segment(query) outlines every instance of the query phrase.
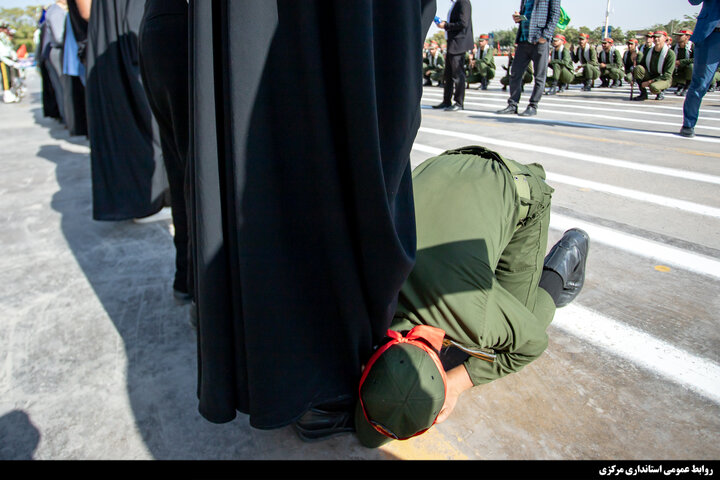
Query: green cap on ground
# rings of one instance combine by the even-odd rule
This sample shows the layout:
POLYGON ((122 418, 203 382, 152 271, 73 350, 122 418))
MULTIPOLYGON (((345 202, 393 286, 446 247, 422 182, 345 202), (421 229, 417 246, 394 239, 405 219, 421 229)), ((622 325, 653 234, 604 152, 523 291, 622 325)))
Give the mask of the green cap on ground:
MULTIPOLYGON (((387 432, 399 439, 405 439, 431 427, 445 402, 445 386, 443 377, 436 364, 428 353, 415 345, 401 343, 392 346, 377 358, 360 389, 360 395, 369 419, 387 432)), ((375 448, 389 442, 392 438, 379 433, 366 419, 359 400, 355 412, 355 425, 358 438, 365 447, 375 448)))

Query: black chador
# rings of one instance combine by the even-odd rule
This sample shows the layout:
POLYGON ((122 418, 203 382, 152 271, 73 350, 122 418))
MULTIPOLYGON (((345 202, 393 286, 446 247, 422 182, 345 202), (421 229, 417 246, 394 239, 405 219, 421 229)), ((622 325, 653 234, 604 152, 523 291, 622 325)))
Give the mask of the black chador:
POLYGON ((141 82, 138 60, 138 32, 144 9, 145 0, 104 0, 92 2, 91 15, 88 28, 86 100, 92 171, 93 217, 97 220, 123 220, 147 216, 159 211, 164 204, 168 181, 163 164, 157 129, 141 82))
POLYGON ((434 0, 372 1, 221 0, 191 2, 191 75, 193 216, 198 316, 199 410, 205 418, 216 423, 231 421, 239 411, 249 414, 252 427, 277 428, 293 422, 310 407, 356 391, 362 364, 390 324, 398 293, 414 263, 416 243, 410 153, 419 126, 422 89, 422 45, 435 12, 434 0))

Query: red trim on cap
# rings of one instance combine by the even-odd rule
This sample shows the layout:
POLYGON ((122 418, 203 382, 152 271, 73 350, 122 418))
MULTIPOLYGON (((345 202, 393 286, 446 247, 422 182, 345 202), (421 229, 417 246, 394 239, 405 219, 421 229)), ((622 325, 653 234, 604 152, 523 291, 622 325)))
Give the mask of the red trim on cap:
POLYGON ((392 346, 401 343, 407 343, 420 348, 426 352, 431 358, 440 372, 443 381, 445 392, 444 392, 446 398, 447 394, 447 376, 437 353, 442 347, 442 343, 445 333, 442 329, 426 325, 418 325, 409 331, 407 335, 403 337, 401 333, 391 330, 387 330, 387 335, 392 339, 381 347, 370 357, 361 377, 358 393, 361 407, 366 420, 375 430, 386 437, 401 440, 405 440, 421 434, 427 431, 437 420, 437 415, 430 427, 422 430, 408 437, 400 438, 391 435, 369 418, 361 394, 362 387, 373 365, 380 356, 392 346), (434 349, 429 346, 426 342, 430 343, 434 349))

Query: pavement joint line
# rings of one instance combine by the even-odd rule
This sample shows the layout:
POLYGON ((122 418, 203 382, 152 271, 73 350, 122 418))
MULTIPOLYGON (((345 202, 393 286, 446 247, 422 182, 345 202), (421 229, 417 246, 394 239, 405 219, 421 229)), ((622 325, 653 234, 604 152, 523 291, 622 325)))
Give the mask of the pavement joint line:
MULTIPOLYGON (((552 99, 545 99, 551 102, 585 103, 607 105, 608 101, 592 100, 578 99, 574 96, 570 97, 563 96, 558 98, 552 99)), ((639 111, 645 109, 652 109, 683 110, 683 106, 661 105, 655 105, 646 103, 638 104, 631 104, 639 111)), ((500 96, 505 98, 509 98, 509 93, 504 93, 482 92, 484 93, 470 91, 471 94, 476 93, 479 95, 483 95, 500 96)), ((710 101, 716 101, 719 100, 707 96, 704 97, 710 101)), ((716 113, 707 111, 704 113, 716 113)), ((470 90, 466 89, 466 94, 470 90)), ((429 89, 427 92, 432 93, 429 89)))
POLYGON ((672 381, 691 389, 717 404, 720 404, 720 365, 682 350, 652 336, 645 332, 575 304, 571 304, 556 311, 551 327, 555 327, 611 353, 624 358, 672 381))
POLYGON ((580 153, 550 147, 528 144, 465 133, 420 126, 419 132, 464 139, 481 144, 495 145, 508 148, 523 150, 568 158, 615 167, 641 171, 649 173, 720 185, 720 176, 705 174, 672 168, 656 166, 580 153))
MULTIPOLYGON (((546 113, 562 115, 567 115, 581 117, 598 118, 608 120, 621 121, 626 122, 637 123, 639 119, 598 114, 570 112, 541 108, 542 112, 546 113)), ((644 119, 639 122, 646 124, 650 124, 673 127, 678 127, 678 123, 681 123, 682 119, 677 123, 666 122, 644 119)), ((471 105, 481 107, 485 107, 496 108, 496 105, 478 102, 465 102, 466 105, 471 105)), ((702 129, 720 131, 720 127, 715 127, 700 125, 696 125, 695 129, 702 129)))
MULTIPOLYGON (((546 172, 546 179, 550 182, 555 182, 569 185, 581 188, 588 188, 598 192, 607 193, 644 202, 681 210, 697 214, 716 218, 720 218, 720 208, 716 208, 696 203, 653 194, 602 183, 592 181, 570 176, 550 172, 546 172)), ((412 149, 435 155, 440 154, 445 150, 416 143, 412 149)))

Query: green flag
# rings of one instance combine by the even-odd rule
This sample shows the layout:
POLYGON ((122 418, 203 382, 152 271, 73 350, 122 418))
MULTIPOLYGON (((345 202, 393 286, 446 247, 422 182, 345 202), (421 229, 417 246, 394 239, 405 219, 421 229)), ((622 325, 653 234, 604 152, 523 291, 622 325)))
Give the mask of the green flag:
POLYGON ((567 27, 571 19, 570 18, 566 13, 562 7, 561 8, 561 12, 557 27, 559 30, 564 31, 567 27))

